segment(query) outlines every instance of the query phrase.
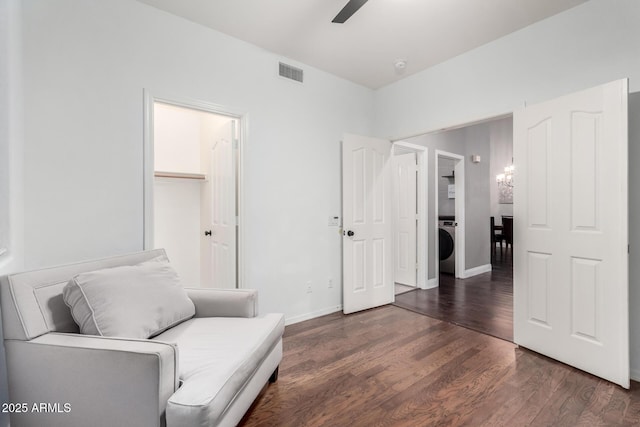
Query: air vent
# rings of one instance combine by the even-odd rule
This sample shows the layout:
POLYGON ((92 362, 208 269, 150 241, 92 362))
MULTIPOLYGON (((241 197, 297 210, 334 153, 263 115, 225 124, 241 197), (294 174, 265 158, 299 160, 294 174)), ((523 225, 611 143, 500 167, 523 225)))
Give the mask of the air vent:
POLYGON ((279 64, 279 75, 285 78, 297 81, 303 83, 303 70, 281 62, 279 64))

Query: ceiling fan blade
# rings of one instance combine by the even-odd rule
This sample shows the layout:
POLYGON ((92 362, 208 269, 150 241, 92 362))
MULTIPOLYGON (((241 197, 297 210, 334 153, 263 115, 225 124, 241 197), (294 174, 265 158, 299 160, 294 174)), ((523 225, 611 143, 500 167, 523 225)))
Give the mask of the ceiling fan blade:
POLYGON ((369 0, 350 0, 336 16, 332 21, 334 23, 344 23, 348 19, 369 0))

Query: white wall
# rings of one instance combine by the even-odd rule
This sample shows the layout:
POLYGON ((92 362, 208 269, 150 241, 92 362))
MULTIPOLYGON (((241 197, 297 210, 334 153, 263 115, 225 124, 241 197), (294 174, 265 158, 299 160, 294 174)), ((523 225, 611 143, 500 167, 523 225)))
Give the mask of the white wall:
POLYGON ((23 264, 23 123, 21 43, 20 1, 16 0, 0 0, 0 247, 8 250, 0 256, 0 275, 22 268, 23 264))
MULTIPOLYGON (((638 42, 640 38, 640 0, 591 0, 584 4, 533 25, 420 73, 416 74, 377 91, 375 96, 376 134, 394 136, 410 135, 508 113, 523 105, 524 101, 534 103, 621 78, 630 78, 630 92, 640 92, 640 53, 638 42)), ((630 194, 630 244, 631 366, 634 378, 640 379, 640 319, 635 313, 640 305, 640 273, 634 266, 640 263, 639 254, 632 248, 640 248, 640 235, 632 230, 638 230, 638 216, 633 214, 639 206, 632 190, 630 194)), ((630 122, 635 135, 630 144, 633 158, 636 151, 634 143, 639 144, 634 120, 640 119, 637 113, 632 111, 630 122)), ((630 186, 631 190, 640 185, 631 161, 630 186)))
POLYGON ((304 85, 277 77, 278 61, 284 58, 132 0, 99 1, 95 0, 23 0, 25 116, 25 234, 26 265, 31 268, 139 250, 143 247, 143 88, 155 95, 201 100, 248 113, 248 133, 244 150, 245 286, 259 289, 261 312, 284 311, 289 322, 333 310, 341 305, 341 236, 326 223, 329 215, 340 215, 340 140, 344 131, 371 135, 373 91, 301 64, 292 63, 306 70, 304 85), (306 293, 306 281, 312 281, 313 293, 306 293), (335 285, 328 288, 330 277, 335 285))
POLYGON ((154 109, 154 170, 159 171, 189 173, 201 173, 201 138, 203 117, 207 113, 155 102, 154 109))
MULTIPOLYGON (((23 153, 22 140, 23 136, 22 109, 22 78, 20 0, 0 0, 0 220, 1 238, 0 246, 9 250, 0 256, 0 275, 21 270, 23 266, 23 153)), ((4 348, 0 345, 0 403, 8 401, 7 381, 4 348)), ((0 412, 0 426, 9 426, 8 414, 0 412)), ((0 327, 0 344, 3 340, 3 334, 0 327)))
POLYGON ((630 78, 630 92, 640 91, 640 56, 638 52, 640 4, 638 0, 591 0, 586 3, 530 26, 441 64, 380 89, 375 93, 376 119, 375 134, 395 139, 509 113, 526 103, 534 103, 624 77, 630 78))

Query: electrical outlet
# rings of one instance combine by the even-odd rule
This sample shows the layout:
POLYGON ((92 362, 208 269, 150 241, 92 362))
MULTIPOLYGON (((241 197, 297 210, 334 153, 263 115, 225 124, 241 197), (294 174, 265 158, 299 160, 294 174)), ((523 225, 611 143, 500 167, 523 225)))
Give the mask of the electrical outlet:
POLYGON ((331 278, 329 278, 328 281, 328 288, 333 288, 333 282, 331 278))
POLYGON ((310 281, 308 281, 307 284, 307 293, 312 293, 312 285, 310 281))

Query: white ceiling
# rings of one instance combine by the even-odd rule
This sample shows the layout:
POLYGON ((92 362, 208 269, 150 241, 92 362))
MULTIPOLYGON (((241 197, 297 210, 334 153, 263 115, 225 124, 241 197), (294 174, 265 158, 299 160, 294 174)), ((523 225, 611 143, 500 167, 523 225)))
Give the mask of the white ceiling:
POLYGON ((330 22, 349 0, 138 0, 145 3, 248 42, 283 56, 315 67, 357 83, 375 89, 440 63, 531 24, 580 4, 588 0, 370 0, 344 24, 335 24, 330 22), (397 73, 393 65, 400 59, 406 60, 406 68, 403 74, 397 73))

